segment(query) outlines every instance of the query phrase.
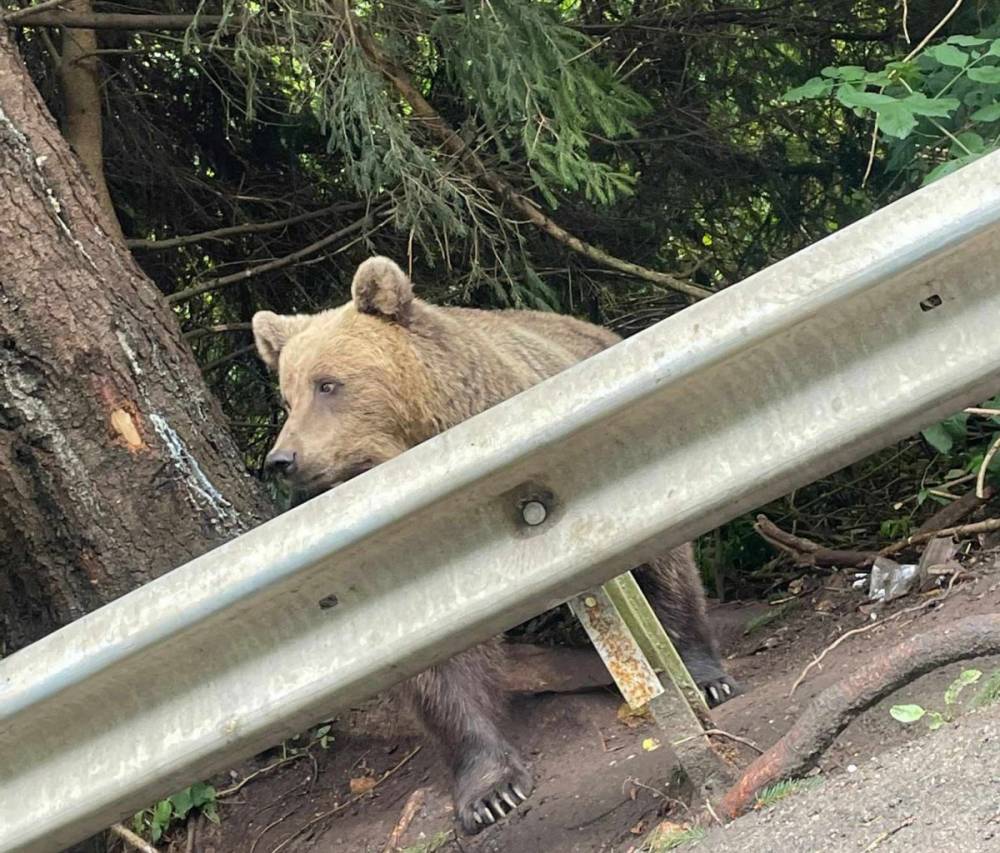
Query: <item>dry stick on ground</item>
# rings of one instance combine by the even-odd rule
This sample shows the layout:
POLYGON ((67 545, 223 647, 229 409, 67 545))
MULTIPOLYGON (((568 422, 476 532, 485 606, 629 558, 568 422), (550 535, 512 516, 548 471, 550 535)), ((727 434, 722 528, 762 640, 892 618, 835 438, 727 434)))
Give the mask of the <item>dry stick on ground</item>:
POLYGON ((295 839, 318 823, 342 811, 367 796, 376 788, 397 772, 405 765, 419 752, 422 747, 417 746, 394 766, 385 772, 382 776, 378 778, 370 789, 362 793, 352 797, 332 809, 317 816, 301 827, 274 848, 270 853, 277 853, 295 839))
POLYGON ((382 853, 393 853, 399 846, 405 833, 419 810, 426 800, 427 788, 420 787, 414 790, 408 797, 397 822, 392 831, 382 853))
POLYGON ((982 499, 986 493, 987 487, 985 481, 988 468, 993 458, 1000 448, 1000 434, 991 445, 989 449, 985 455, 980 467, 977 478, 975 494, 982 499))
POLYGON ((777 550, 793 557, 798 565, 824 567, 851 567, 864 568, 870 566, 878 556, 888 556, 904 550, 908 547, 941 536, 959 535, 983 532, 996 529, 997 520, 989 520, 955 527, 955 522, 966 516, 993 496, 994 490, 986 485, 981 496, 974 492, 970 492, 937 512, 930 518, 911 536, 885 547, 879 551, 866 551, 844 550, 827 548, 802 537, 784 531, 762 514, 757 516, 754 527, 757 533, 777 550))
POLYGON ((382 51, 378 43, 350 10, 349 3, 345 0, 343 13, 348 34, 356 40, 372 68, 389 82, 410 106, 414 117, 440 140, 445 150, 456 158, 462 165, 543 232, 574 251, 602 265, 660 285, 698 299, 712 295, 712 291, 682 280, 677 277, 622 260, 584 241, 567 231, 543 213, 534 202, 519 192, 503 178, 489 170, 480 158, 448 124, 421 93, 406 71, 395 64, 382 51))
POLYGON ((883 549, 878 554, 882 556, 889 556, 904 550, 911 545, 918 544, 934 538, 948 536, 963 536, 1000 530, 1000 518, 992 518, 978 522, 915 534, 883 549))
POLYGON ((938 667, 958 661, 1000 653, 1000 613, 969 617, 944 625, 908 639, 885 651, 846 678, 823 691, 814 699, 788 732, 770 749, 751 764, 740 779, 722 798, 721 807, 726 817, 733 818, 747 810, 761 789, 780 780, 799 776, 808 769, 855 717, 910 681, 938 667))
POLYGON ((115 824, 110 827, 110 831, 121 838, 128 844, 144 853, 160 853, 157 849, 138 835, 121 824, 115 824))
POLYGON ((764 514, 757 516, 754 526, 755 531, 770 544, 778 550, 793 556, 798 564, 825 567, 839 567, 850 566, 861 567, 869 565, 877 555, 872 552, 830 549, 782 530, 769 520, 764 514))
POLYGON ((744 745, 762 755, 764 750, 752 741, 730 733, 720 729, 712 728, 705 730, 699 734, 689 736, 678 741, 673 741, 672 745, 679 745, 702 736, 721 736, 744 745))

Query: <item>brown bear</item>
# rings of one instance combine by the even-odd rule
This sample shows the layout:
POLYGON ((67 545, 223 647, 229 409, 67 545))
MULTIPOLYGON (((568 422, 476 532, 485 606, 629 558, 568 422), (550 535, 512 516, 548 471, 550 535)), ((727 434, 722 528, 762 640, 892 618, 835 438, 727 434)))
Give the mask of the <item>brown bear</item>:
MULTIPOLYGON (((414 298, 410 280, 393 260, 378 256, 361 263, 352 282, 352 302, 314 315, 281 316, 259 311, 252 320, 256 344, 262 358, 278 375, 287 418, 266 463, 288 481, 299 503, 360 474, 619 341, 614 333, 571 317, 522 310, 488 311, 433 306, 414 298)), ((403 688, 424 725, 441 745, 453 774, 455 807, 463 828, 472 834, 512 810, 532 792, 530 771, 499 726, 500 689, 496 659, 501 647, 495 644, 474 648, 415 677, 403 688)), ((690 545, 684 545, 637 569, 636 576, 710 705, 718 704, 737 692, 737 685, 725 674, 705 613, 705 599, 690 545)))

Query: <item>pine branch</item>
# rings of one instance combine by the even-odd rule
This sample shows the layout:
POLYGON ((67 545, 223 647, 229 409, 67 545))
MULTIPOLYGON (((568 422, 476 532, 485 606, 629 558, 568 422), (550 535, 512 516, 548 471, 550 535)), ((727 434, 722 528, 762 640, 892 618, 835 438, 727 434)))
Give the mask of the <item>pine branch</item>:
POLYGON ((345 2, 343 14, 348 16, 347 30, 356 39, 371 67, 387 80, 410 106, 415 117, 440 140, 445 150, 454 156, 465 168, 545 233, 572 250, 602 265, 657 284, 698 299, 712 295, 712 291, 679 279, 674 276, 647 268, 621 259, 575 236, 543 213, 534 202, 519 192, 503 178, 489 170, 478 156, 445 121, 422 95, 406 71, 393 63, 381 50, 378 44, 345 2))

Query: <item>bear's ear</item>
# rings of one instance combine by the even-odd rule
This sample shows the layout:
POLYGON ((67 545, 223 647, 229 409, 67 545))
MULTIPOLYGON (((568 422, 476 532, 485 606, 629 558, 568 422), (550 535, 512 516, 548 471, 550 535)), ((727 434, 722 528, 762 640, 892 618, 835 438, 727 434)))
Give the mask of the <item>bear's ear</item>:
POLYGON ((404 325, 408 324, 412 316, 413 298, 412 285, 409 278, 395 262, 386 257, 377 256, 365 260, 358 268, 352 281, 352 296, 356 309, 362 313, 377 315, 404 325))
POLYGON ((259 311, 251 318, 256 347, 261 358, 270 369, 276 370, 280 353, 290 338, 305 328, 312 318, 307 315, 281 315, 268 311, 259 311))

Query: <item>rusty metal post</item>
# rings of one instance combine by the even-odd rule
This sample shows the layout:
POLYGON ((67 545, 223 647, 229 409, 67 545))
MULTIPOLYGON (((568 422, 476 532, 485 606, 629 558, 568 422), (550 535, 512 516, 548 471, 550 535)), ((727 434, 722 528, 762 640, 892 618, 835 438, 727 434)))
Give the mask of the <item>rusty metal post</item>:
POLYGON ((679 789, 688 788, 698 797, 731 784, 736 776, 704 735, 711 722, 704 700, 632 574, 628 572, 601 587, 587 591, 569 602, 571 610, 581 622, 627 703, 635 710, 647 705, 656 725, 667 734, 678 761, 679 789), (657 674, 657 669, 666 672, 668 683, 665 687, 657 674))

